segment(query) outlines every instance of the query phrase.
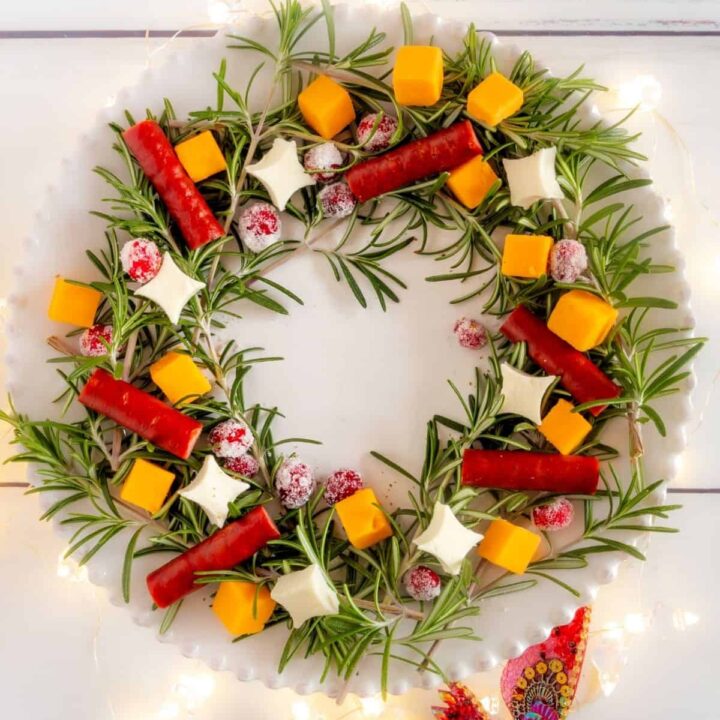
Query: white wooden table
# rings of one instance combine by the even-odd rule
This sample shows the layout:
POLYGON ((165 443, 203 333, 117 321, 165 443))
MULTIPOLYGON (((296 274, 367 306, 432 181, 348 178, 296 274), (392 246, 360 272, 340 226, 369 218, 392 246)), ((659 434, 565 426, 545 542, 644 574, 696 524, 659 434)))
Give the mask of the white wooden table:
MULTIPOLYGON (((698 333, 713 338, 697 363, 696 417, 688 431, 688 448, 671 492, 686 507, 673 518, 682 535, 656 538, 646 568, 626 567, 618 583, 602 591, 596 603, 592 646, 575 716, 580 720, 648 718, 712 720, 720 714, 720 684, 716 678, 720 622, 715 599, 720 595, 716 550, 720 543, 720 442, 720 401, 716 387, 720 371, 720 294, 717 289, 720 272, 717 117, 720 106, 714 79, 720 75, 720 3, 714 0, 657 0, 578 3, 573 0, 446 2, 427 3, 428 7, 460 17, 471 17, 479 26, 507 36, 537 54, 560 73, 584 60, 588 72, 616 91, 604 104, 616 108, 645 96, 658 107, 639 112, 634 124, 645 132, 641 145, 652 158, 650 169, 661 193, 670 199, 692 286, 698 333)), ((322 697, 301 698, 288 691, 270 691, 254 683, 242 684, 226 674, 214 673, 134 626, 122 609, 113 608, 73 564, 59 560, 64 547, 47 526, 37 523, 38 503, 18 490, 0 490, 0 669, 3 716, 31 720, 233 719, 429 718, 433 695, 417 691, 383 705, 350 698, 341 709, 322 697)), ((99 3, 94 0, 27 0, 0 8, 0 155, 3 171, 0 175, 0 323, 15 258, 48 182, 62 182, 61 157, 71 152, 76 138, 119 88, 130 83, 179 28, 202 33, 228 13, 228 5, 214 0, 125 0, 121 3, 99 3)), ((493 717, 498 717, 496 673, 474 678, 468 683, 485 698, 493 717)), ((11 467, 0 474, 1 482, 22 481, 22 467, 11 467)), ((172 43, 193 43, 187 35, 172 43)))

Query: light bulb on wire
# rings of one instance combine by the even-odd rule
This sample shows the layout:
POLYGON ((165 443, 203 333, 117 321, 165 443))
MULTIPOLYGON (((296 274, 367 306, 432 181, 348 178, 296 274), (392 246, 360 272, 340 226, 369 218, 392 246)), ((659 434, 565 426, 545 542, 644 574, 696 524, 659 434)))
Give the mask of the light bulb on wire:
POLYGON ((672 620, 674 628, 679 631, 685 631, 690 627, 695 625, 700 621, 700 617, 697 613, 679 608, 673 611, 672 620))
POLYGON ((88 570, 86 565, 80 565, 76 559, 72 557, 66 557, 64 550, 58 558, 57 571, 57 576, 61 578, 69 580, 73 582, 83 582, 88 580, 88 570))
POLYGON ((210 0, 208 4, 208 15, 211 22, 215 24, 222 25, 227 23, 231 16, 231 9, 229 3, 222 0, 210 0))
POLYGON ((641 111, 651 111, 656 109, 660 102, 662 95, 662 87, 657 78, 649 74, 642 74, 620 84, 616 91, 618 104, 621 109, 628 109, 637 107, 641 111))
POLYGON ((196 674, 187 674, 181 675, 174 688, 175 693, 180 697, 185 704, 188 710, 195 710, 214 693, 215 685, 215 678, 208 672, 201 672, 196 674))
POLYGON ((311 720, 311 715, 310 708, 307 702, 303 701, 294 702, 291 709, 292 716, 292 720, 311 720))
POLYGON ((364 716, 368 718, 375 718, 380 716, 384 709, 385 704, 381 697, 375 696, 376 697, 361 698, 360 702, 364 716))
POLYGON ((166 702, 161 708, 156 717, 159 720, 173 720, 179 717, 180 712, 180 708, 177 702, 166 702))

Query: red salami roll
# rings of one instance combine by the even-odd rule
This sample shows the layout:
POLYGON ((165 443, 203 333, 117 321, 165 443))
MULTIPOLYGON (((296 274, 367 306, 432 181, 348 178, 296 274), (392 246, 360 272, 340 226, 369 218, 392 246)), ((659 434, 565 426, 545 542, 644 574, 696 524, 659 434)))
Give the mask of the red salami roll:
POLYGON ((123 132, 123 138, 128 147, 164 202, 171 216, 177 223, 188 246, 194 249, 225 235, 224 229, 214 215, 203 197, 182 166, 171 144, 158 124, 150 120, 144 120, 123 132))
POLYGON ((251 557, 269 541, 280 537, 280 533, 264 507, 256 507, 241 518, 235 521, 205 540, 149 574, 146 581, 149 592, 156 605, 161 608, 166 608, 200 587, 196 582, 195 572, 228 570, 251 557))
POLYGON ((596 457, 588 456, 571 456, 521 451, 479 450, 468 449, 464 452, 462 467, 462 483, 469 486, 524 491, 543 491, 556 493, 592 495, 596 492, 599 480, 599 463, 596 457))
MULTIPOLYGON (((526 341, 530 358, 549 374, 559 376, 561 385, 580 403, 618 397, 622 389, 606 375, 584 354, 576 350, 569 344, 549 330, 544 322, 521 304, 512 312, 499 330, 512 342, 526 341)), ((590 409, 590 413, 597 417, 607 406, 597 406, 590 409)))
POLYGON ((87 381, 78 398, 83 405, 110 418, 122 426, 164 450, 183 459, 188 458, 202 430, 202 424, 156 398, 126 382, 116 379, 105 370, 96 369, 87 381))
POLYGON ((346 174, 347 183, 358 200, 362 202, 406 186, 417 181, 453 169, 483 152, 470 121, 465 120, 423 138, 414 140, 382 155, 371 158, 355 165, 346 174))

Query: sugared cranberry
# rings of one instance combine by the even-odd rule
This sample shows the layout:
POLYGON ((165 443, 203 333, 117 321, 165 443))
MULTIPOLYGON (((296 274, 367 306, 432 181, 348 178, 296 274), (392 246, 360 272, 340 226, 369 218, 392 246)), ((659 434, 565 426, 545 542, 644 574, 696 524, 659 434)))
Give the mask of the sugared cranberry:
POLYGON ((362 488, 364 484, 361 475, 356 471, 349 469, 340 469, 331 474, 328 478, 325 485, 324 498, 325 502, 329 505, 333 505, 350 496, 362 488))
POLYGON ((556 282, 574 283, 582 273, 586 270, 588 265, 587 254, 584 245, 576 240, 568 239, 563 239, 554 244, 551 250, 549 262, 551 276, 556 282))
POLYGON ((133 281, 145 284, 157 275, 162 265, 162 254, 155 242, 137 237, 125 243, 120 252, 120 258, 123 269, 133 281))
POLYGON ((311 173, 313 178, 320 182, 326 183, 335 179, 337 175, 337 170, 344 165, 344 157, 340 150, 331 142, 327 142, 315 146, 309 149, 304 156, 304 166, 307 172, 311 173))
POLYGON ((398 125, 397 119, 392 116, 383 113, 378 121, 379 113, 372 113, 364 116, 360 121, 357 128, 357 138, 359 143, 362 144, 364 149, 369 152, 376 152, 388 148, 393 135, 396 132, 398 125))
POLYGON ((247 424, 241 420, 230 419, 222 422, 217 425, 210 431, 209 440, 213 453, 217 456, 223 458, 239 458, 247 452, 254 442, 253 433, 247 424))
POLYGON ((296 458, 291 458, 284 461, 278 470, 275 477, 275 488, 280 501, 287 509, 295 509, 301 507, 307 503, 315 489, 316 483, 312 469, 307 464, 296 458))
POLYGON ((334 218, 341 218, 346 217, 352 213, 356 205, 357 201, 349 187, 345 182, 337 182, 326 186, 317 195, 322 212, 325 217, 334 218))
POLYGON ((429 601, 434 599, 440 594, 441 588, 441 580, 438 574, 431 569, 425 566, 416 566, 407 572, 404 579, 405 587, 408 594, 414 599, 418 601, 429 601))
POLYGON ((84 330, 80 337, 79 341, 80 351, 82 355, 89 357, 100 357, 106 355, 108 351, 107 346, 112 343, 113 335, 113 329, 111 325, 96 324, 91 327, 84 330))
POLYGON ((550 532, 561 530, 567 527, 572 523, 574 516, 574 508, 571 502, 565 497, 559 497, 547 504, 536 506, 532 511, 532 519, 536 528, 550 532))
POLYGON ((282 226, 279 213, 273 205, 265 202, 257 202, 247 206, 241 211, 237 223, 239 237, 246 248, 255 253, 259 253, 280 239, 282 226))
POLYGON ((485 328, 476 320, 462 316, 455 324, 453 330, 457 338, 459 344, 463 347, 471 349, 478 349, 484 347, 487 342, 487 334, 485 328))
POLYGON ((257 473, 259 469, 259 463, 251 454, 247 453, 236 458, 232 457, 224 459, 224 467, 232 472, 237 473, 245 477, 250 478, 254 477, 257 473))

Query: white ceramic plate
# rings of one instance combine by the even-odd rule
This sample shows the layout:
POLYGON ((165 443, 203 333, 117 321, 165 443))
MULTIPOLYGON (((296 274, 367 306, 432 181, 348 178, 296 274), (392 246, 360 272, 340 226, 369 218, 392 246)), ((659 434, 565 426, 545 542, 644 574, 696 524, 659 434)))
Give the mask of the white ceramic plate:
MULTIPOLYGON (((479 355, 456 346, 451 327, 460 314, 480 315, 478 301, 458 308, 448 302, 459 293, 456 284, 424 283, 425 276, 439 272, 433 260, 404 252, 394 257, 391 266, 409 285, 400 302, 383 314, 377 307, 362 311, 345 287, 334 282, 324 259, 306 251, 275 271, 274 278, 297 291, 306 303, 285 317, 254 309, 228 330, 244 345, 263 345, 269 354, 285 356, 285 362, 265 365, 250 376, 249 395, 269 406, 278 405, 287 416, 277 431, 283 435, 323 439, 324 446, 298 449, 323 475, 340 466, 358 466, 386 504, 402 503, 407 489, 398 478, 368 455, 375 448, 411 469, 418 469, 423 454, 426 422, 435 412, 455 416, 458 409, 445 381, 451 377, 460 387, 468 387, 479 355)), ((18 409, 35 418, 57 415, 49 400, 62 388, 53 368, 45 363, 50 353, 43 340, 57 330, 45 317, 54 274, 89 280, 96 276, 83 251, 103 246, 103 222, 88 214, 110 191, 90 170, 96 165, 118 167, 106 122, 121 119, 123 108, 142 118, 146 108, 160 109, 163 96, 171 98, 180 116, 214 101, 215 89, 211 74, 227 56, 229 83, 242 89, 254 63, 226 46, 225 32, 213 38, 197 40, 190 49, 166 54, 161 62, 144 73, 137 85, 119 93, 115 107, 104 111, 64 165, 60 184, 49 189, 18 273, 9 326, 9 385, 18 409)), ((520 653, 528 644, 542 640, 553 625, 568 621, 579 604, 592 600, 598 586, 613 579, 620 558, 612 554, 593 557, 588 568, 564 574, 581 593, 579 600, 549 582, 523 593, 487 600, 475 621, 482 643, 443 642, 435 658, 450 676, 458 679, 520 653)), ((271 686, 289 686, 303 693, 321 690, 337 695, 343 683, 333 677, 320 684, 320 662, 314 659, 295 662, 280 676, 276 665, 287 630, 279 626, 235 645, 208 609, 210 590, 191 595, 164 641, 176 644, 185 655, 201 657, 213 668, 230 670, 243 680, 258 679, 271 686)), ((671 478, 684 441, 683 428, 691 412, 687 392, 662 407, 670 435, 663 440, 647 432, 647 478, 671 478)), ((655 261, 675 265, 678 272, 649 280, 643 291, 677 300, 679 310, 663 314, 663 324, 692 325, 687 288, 671 230, 654 238, 652 251, 655 261)), ((367 14, 359 4, 336 7, 339 49, 356 45, 373 25, 386 31, 391 46, 402 42, 398 9, 367 14)), ((121 605, 120 574, 126 538, 119 538, 90 561, 90 581, 107 589, 111 601, 121 605)), ((157 556, 135 562, 129 611, 138 623, 157 629, 162 613, 152 612, 143 577, 159 563, 157 556)), ((459 46, 465 27, 427 15, 415 18, 417 42, 433 37, 449 52, 459 46)), ((643 217, 637 232, 665 223, 663 203, 652 191, 642 188, 626 195, 643 217)), ((390 692, 399 694, 411 686, 434 686, 440 679, 399 662, 391 670, 390 692)), ((379 690, 378 658, 365 658, 348 689, 364 696, 379 690)), ((235 30, 272 46, 277 35, 273 20, 254 16, 243 19, 235 30)), ((493 38, 495 53, 501 68, 510 66, 520 51, 493 38)), ((325 27, 319 22, 303 43, 308 48, 326 47, 325 27)), ((624 426, 606 428, 607 440, 624 448, 624 426)), ((640 537, 626 533, 622 539, 635 545, 640 537)))

